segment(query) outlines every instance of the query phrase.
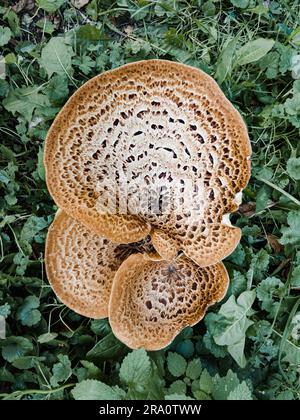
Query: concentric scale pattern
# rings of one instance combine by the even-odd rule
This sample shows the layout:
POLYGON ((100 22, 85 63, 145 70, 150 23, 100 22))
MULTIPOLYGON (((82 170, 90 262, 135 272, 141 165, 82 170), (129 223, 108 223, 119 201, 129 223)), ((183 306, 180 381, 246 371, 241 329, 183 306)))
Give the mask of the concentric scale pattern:
POLYGON ((222 299, 227 291, 228 283, 228 275, 223 264, 219 263, 209 267, 201 268, 184 256, 173 262, 161 261, 155 261, 148 259, 146 255, 136 254, 127 258, 120 267, 114 279, 109 308, 109 317, 113 332, 118 338, 131 348, 143 347, 149 350, 156 350, 166 347, 184 327, 194 325, 202 319, 208 307, 222 299))

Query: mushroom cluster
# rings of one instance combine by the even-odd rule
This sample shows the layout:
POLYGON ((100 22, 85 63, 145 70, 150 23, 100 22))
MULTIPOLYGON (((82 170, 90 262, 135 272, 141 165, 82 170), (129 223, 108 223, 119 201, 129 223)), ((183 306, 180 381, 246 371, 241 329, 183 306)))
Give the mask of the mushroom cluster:
POLYGON ((62 109, 51 126, 45 144, 45 162, 47 186, 59 210, 48 232, 45 257, 48 279, 59 299, 73 310, 85 316, 96 318, 108 317, 114 334, 130 348, 161 349, 171 342, 181 329, 202 319, 208 307, 224 298, 228 285, 228 275, 221 261, 235 249, 241 237, 240 229, 231 225, 228 215, 237 209, 242 191, 249 179, 251 148, 246 128, 240 115, 224 95, 214 80, 200 70, 185 65, 163 60, 150 60, 132 63, 104 73, 90 80, 74 93, 62 109))

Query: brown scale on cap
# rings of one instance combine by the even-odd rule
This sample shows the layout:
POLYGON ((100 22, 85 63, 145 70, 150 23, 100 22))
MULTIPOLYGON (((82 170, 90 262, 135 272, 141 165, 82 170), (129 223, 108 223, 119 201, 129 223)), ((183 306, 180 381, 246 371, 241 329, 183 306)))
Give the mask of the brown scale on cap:
POLYGON ((113 283, 109 306, 109 320, 114 334, 129 347, 134 349, 143 347, 148 350, 158 350, 167 346, 184 327, 194 325, 202 319, 208 307, 222 299, 228 288, 228 275, 223 264, 219 263, 209 267, 201 268, 185 257, 178 258, 173 262, 149 260, 146 255, 136 254, 128 257, 122 264, 117 272, 113 283))
POLYGON ((45 259, 47 275, 52 288, 60 300, 67 306, 81 315, 94 318, 104 318, 108 316, 108 305, 113 278, 120 265, 131 253, 141 251, 153 251, 148 241, 144 241, 137 244, 127 245, 116 245, 110 241, 95 234, 79 222, 66 215, 62 210, 58 212, 48 232, 46 244, 45 259))
POLYGON ((54 121, 47 137, 45 149, 45 163, 48 188, 56 203, 71 216, 79 220, 96 233, 117 242, 125 243, 139 241, 151 232, 153 243, 163 258, 173 259, 181 249, 200 266, 208 266, 219 261, 232 252, 240 239, 240 230, 224 222, 223 216, 237 210, 237 195, 247 184, 250 173, 250 159, 251 149, 246 128, 240 115, 226 98, 214 80, 202 71, 185 65, 162 60, 148 60, 129 64, 97 76, 86 83, 72 96, 54 121), (179 210, 175 205, 163 212, 162 194, 166 191, 174 201, 190 196, 195 197, 196 209, 179 210), (129 212, 122 214, 122 191, 117 198, 116 209, 110 201, 114 194, 113 187, 121 185, 124 175, 129 188, 129 212), (149 201, 137 203, 137 199, 148 187, 153 191, 154 201, 159 211, 149 211, 149 201))

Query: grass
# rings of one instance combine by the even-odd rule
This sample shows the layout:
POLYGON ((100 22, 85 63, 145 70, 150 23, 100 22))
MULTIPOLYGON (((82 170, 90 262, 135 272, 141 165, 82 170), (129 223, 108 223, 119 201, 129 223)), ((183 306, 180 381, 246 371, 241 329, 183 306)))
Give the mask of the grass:
POLYGON ((170 398, 221 399, 299 399, 300 338, 300 234, 300 154, 299 139, 300 117, 300 1, 259 1, 253 0, 205 1, 92 0, 78 10, 67 0, 41 1, 3 2, 0 8, 0 100, 1 165, 0 176, 0 315, 6 319, 7 338, 0 340, 0 399, 53 399, 86 398, 93 393, 97 398, 150 399, 170 398), (57 301, 45 277, 43 259, 45 237, 56 210, 46 187, 42 160, 44 139, 51 122, 69 96, 88 79, 101 72, 131 61, 150 58, 164 58, 189 64, 202 69, 216 79, 224 92, 241 113, 247 124, 253 148, 252 177, 243 195, 243 203, 232 219, 243 231, 242 243, 225 262, 231 278, 230 290, 222 303, 213 307, 203 321, 193 328, 188 328, 164 351, 147 354, 143 351, 131 352, 114 338, 106 321, 93 321, 76 315, 57 301), (138 361, 140 375, 130 379, 124 372, 134 371, 138 361), (224 305, 229 298, 236 315, 228 314, 224 305))

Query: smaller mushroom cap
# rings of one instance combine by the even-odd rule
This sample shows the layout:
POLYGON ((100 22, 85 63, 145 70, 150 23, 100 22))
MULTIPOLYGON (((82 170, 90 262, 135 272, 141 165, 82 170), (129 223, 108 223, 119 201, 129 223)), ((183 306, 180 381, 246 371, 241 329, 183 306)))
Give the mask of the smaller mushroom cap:
POLYGON ((152 229, 151 236, 152 244, 162 259, 169 261, 173 261, 181 250, 200 267, 204 267, 215 264, 217 261, 221 261, 233 252, 241 239, 241 229, 230 225, 221 224, 223 225, 216 225, 212 230, 214 240, 207 241, 206 247, 199 241, 188 240, 182 243, 177 239, 166 232, 158 229, 152 229))
POLYGON ((194 325, 202 319, 208 307, 222 299, 227 291, 229 281, 227 272, 224 265, 220 263, 202 269, 186 257, 179 258, 173 263, 160 260, 150 260, 147 255, 136 254, 128 257, 122 264, 116 274, 113 283, 109 306, 109 321, 115 336, 129 347, 135 349, 143 347, 148 350, 158 350, 167 346, 184 327, 194 325))
POLYGON ((100 319, 108 316, 108 306, 112 283, 115 273, 124 259, 129 255, 130 251, 121 246, 116 245, 110 241, 98 236, 83 225, 68 216, 63 211, 59 210, 48 232, 46 243, 45 260, 47 275, 52 288, 60 300, 67 306, 79 314, 89 317, 100 319))

